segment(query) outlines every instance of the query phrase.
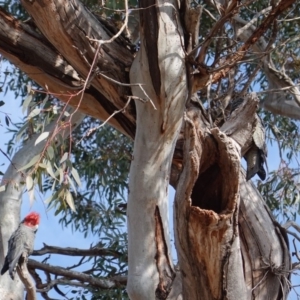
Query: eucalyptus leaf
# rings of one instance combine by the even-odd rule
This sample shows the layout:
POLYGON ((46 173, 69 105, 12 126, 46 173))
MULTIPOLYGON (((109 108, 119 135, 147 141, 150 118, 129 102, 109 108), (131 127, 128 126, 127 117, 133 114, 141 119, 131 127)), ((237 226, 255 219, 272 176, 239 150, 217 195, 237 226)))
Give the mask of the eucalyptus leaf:
POLYGON ((27 118, 28 120, 40 114, 41 110, 40 108, 37 108, 33 109, 30 113, 27 118))
POLYGON ((19 169, 18 171, 21 171, 29 168, 36 164, 39 160, 40 158, 40 154, 35 155, 32 159, 31 159, 29 163, 19 169))
POLYGON ((47 161, 46 166, 46 170, 50 176, 54 179, 57 179, 55 175, 50 161, 47 161))
POLYGON ((29 175, 27 175, 26 178, 26 187, 28 191, 32 190, 34 185, 34 182, 31 176, 29 175))
POLYGON ((60 161, 60 165, 61 164, 67 160, 69 156, 69 153, 67 152, 65 152, 62 157, 60 161))
POLYGON ((25 99, 22 106, 22 113, 24 114, 28 108, 28 107, 31 102, 33 98, 33 95, 30 93, 25 99))
POLYGON ((35 145, 39 144, 39 143, 47 138, 48 138, 49 134, 49 132, 43 132, 37 139, 35 142, 35 145))
POLYGON ((52 160, 54 157, 54 150, 52 146, 51 145, 47 147, 47 153, 50 160, 52 160))
POLYGON ((78 185, 79 186, 81 186, 81 181, 79 175, 77 171, 73 166, 71 172, 71 173, 73 177, 78 185))
POLYGON ((76 210, 74 202, 73 197, 69 190, 66 191, 66 195, 65 199, 70 208, 75 212, 76 210))

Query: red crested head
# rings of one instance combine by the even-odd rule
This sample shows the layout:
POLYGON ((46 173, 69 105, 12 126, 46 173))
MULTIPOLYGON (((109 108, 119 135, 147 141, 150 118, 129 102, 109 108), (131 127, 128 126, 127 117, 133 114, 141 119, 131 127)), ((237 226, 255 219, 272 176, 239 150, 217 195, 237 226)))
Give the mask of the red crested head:
POLYGON ((26 216, 22 222, 25 225, 29 227, 35 227, 37 228, 40 222, 40 217, 39 213, 35 212, 32 212, 30 213, 26 216))

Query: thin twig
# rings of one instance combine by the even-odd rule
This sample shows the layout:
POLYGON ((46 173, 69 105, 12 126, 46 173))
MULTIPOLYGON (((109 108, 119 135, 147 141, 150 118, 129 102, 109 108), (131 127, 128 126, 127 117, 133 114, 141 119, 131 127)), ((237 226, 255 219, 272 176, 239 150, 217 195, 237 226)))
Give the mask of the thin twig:
POLYGON ((113 37, 108 40, 102 40, 92 39, 87 36, 87 38, 91 41, 97 42, 100 44, 97 46, 102 46, 100 45, 105 44, 111 43, 117 38, 118 38, 127 26, 128 22, 128 14, 129 16, 128 7, 128 0, 126 0, 124 1, 125 9, 125 19, 123 24, 120 29, 113 37))
POLYGON ((212 75, 210 74, 208 83, 207 88, 207 97, 208 103, 209 119, 210 125, 213 126, 213 124, 211 114, 211 99, 210 95, 211 85, 212 79, 212 75))

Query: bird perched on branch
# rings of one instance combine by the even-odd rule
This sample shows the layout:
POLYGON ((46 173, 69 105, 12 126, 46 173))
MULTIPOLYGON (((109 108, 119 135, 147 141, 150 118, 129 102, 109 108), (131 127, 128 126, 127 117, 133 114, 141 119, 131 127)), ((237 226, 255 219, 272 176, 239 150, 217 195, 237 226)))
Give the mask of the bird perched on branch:
POLYGON ((33 251, 34 244, 35 234, 38 228, 40 221, 40 215, 35 212, 30 212, 19 225, 15 232, 13 233, 8 242, 8 250, 3 267, 2 266, 1 275, 3 275, 8 269, 11 278, 14 279, 15 273, 21 257, 28 257, 33 251))
POLYGON ((266 163, 267 152, 267 148, 265 140, 265 131, 263 123, 260 117, 256 113, 256 123, 252 138, 253 140, 251 147, 244 156, 247 162, 247 167, 246 180, 250 180, 256 174, 260 177, 261 181, 266 179, 266 172, 264 168, 264 164, 266 163))

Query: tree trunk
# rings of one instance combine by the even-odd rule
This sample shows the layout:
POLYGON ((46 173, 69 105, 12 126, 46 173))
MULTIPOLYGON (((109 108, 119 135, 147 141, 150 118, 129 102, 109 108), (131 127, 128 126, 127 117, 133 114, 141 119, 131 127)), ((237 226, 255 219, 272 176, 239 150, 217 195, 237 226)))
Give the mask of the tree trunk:
POLYGON ((239 227, 244 268, 244 274, 245 282, 248 282, 247 289, 247 299, 286 299, 290 290, 290 280, 291 260, 289 251, 287 234, 275 220, 258 191, 251 182, 245 180, 245 173, 241 174, 240 191, 240 195, 242 200, 240 205, 239 222, 239 227))
POLYGON ((195 130, 194 121, 187 116, 185 124, 185 138, 183 170, 178 183, 175 204, 176 218, 176 246, 179 256, 179 263, 182 274, 184 299, 246 299, 246 285, 243 278, 242 259, 240 249, 240 241, 238 231, 239 192, 240 147, 217 128, 211 130, 212 135, 206 133, 195 130), (212 140, 216 141, 214 145, 212 140))
POLYGON ((285 299, 289 290, 289 273, 291 264, 286 234, 281 230, 279 225, 272 217, 259 194, 251 182, 246 182, 244 172, 240 172, 240 156, 244 151, 248 135, 255 123, 252 122, 256 110, 252 102, 240 108, 222 127, 228 135, 216 128, 209 130, 209 126, 200 110, 195 108, 190 109, 185 120, 185 143, 184 150, 183 169, 178 183, 175 202, 175 228, 176 246, 183 283, 183 299, 285 299))
POLYGON ((184 52, 181 46, 183 42, 182 30, 177 22, 173 20, 173 15, 176 11, 176 1, 167 4, 163 1, 158 1, 156 8, 155 2, 141 1, 141 7, 153 6, 146 11, 142 11, 140 17, 142 36, 140 50, 132 66, 130 75, 131 83, 141 83, 143 88, 135 85, 132 89, 133 95, 141 100, 136 100, 137 118, 137 128, 134 145, 133 157, 130 170, 129 183, 129 194, 127 214, 128 220, 128 236, 129 268, 127 290, 131 299, 166 299, 172 287, 175 276, 175 272, 171 258, 168 213, 168 188, 171 164, 176 142, 182 122, 182 118, 187 96, 187 84, 184 52))

